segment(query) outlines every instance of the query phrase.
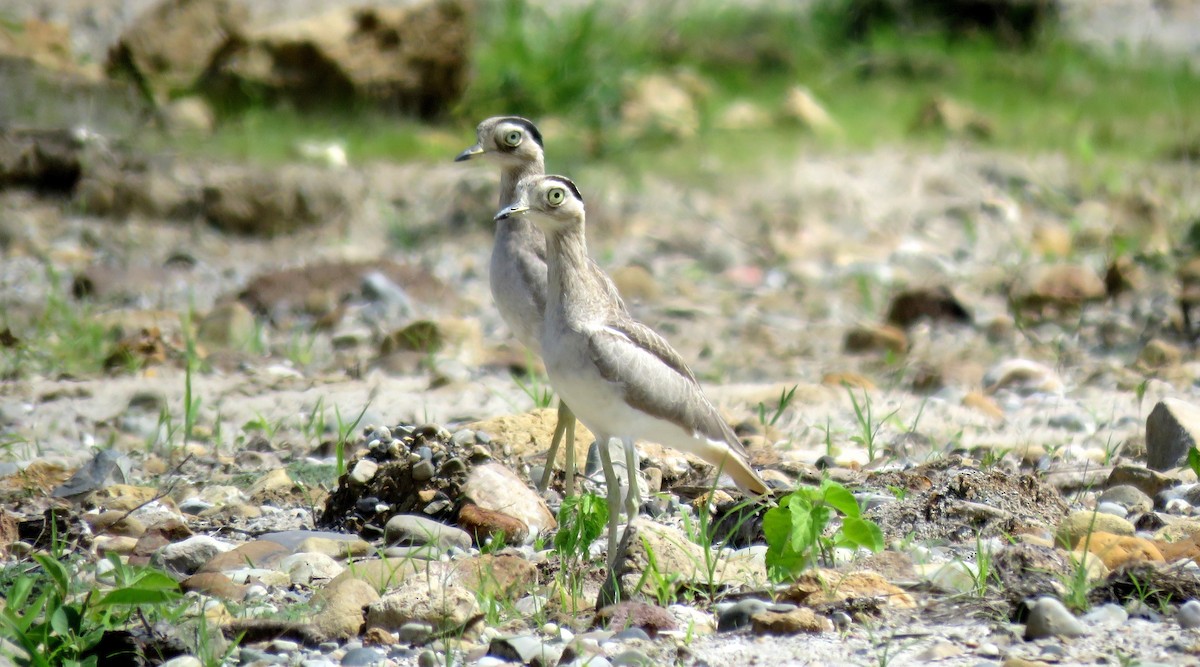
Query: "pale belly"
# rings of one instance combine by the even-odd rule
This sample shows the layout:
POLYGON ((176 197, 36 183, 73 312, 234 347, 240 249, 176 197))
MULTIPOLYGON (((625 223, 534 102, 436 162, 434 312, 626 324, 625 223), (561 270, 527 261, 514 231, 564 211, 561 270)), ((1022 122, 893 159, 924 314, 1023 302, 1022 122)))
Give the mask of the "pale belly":
POLYGON ((604 379, 590 359, 585 338, 579 334, 565 334, 543 344, 544 359, 551 384, 562 399, 570 406, 577 418, 597 436, 644 440, 688 451, 692 451, 695 440, 689 433, 669 422, 651 416, 628 405, 619 386, 604 379))

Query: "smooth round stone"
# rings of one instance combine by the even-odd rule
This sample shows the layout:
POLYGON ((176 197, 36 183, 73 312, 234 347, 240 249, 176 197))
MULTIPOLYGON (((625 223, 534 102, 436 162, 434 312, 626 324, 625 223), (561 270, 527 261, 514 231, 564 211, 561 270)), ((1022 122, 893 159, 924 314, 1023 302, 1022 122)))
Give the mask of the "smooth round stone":
POLYGON ((418 657, 418 667, 438 667, 439 663, 437 654, 433 651, 427 650, 420 653, 418 657))
POLYGON ((298 651, 300 647, 299 643, 294 641, 281 639, 277 639, 271 642, 271 649, 276 652, 291 653, 298 651))
POLYGON ((413 466, 411 475, 414 481, 426 481, 434 477, 435 469, 431 460, 426 459, 422 459, 413 466))
POLYGON ((371 667, 382 664, 386 659, 386 655, 373 648, 361 647, 349 651, 342 657, 341 664, 345 667, 371 667))
POLYGON ((180 511, 186 514, 193 515, 197 515, 215 506, 214 504, 203 499, 197 496, 185 500, 179 504, 180 511))
POLYGON ((1115 503, 1122 506, 1130 513, 1144 513, 1153 510, 1153 500, 1139 489, 1131 485, 1118 485, 1105 490, 1097 499, 1102 503, 1115 503))
POLYGON ((642 629, 638 627, 629 627, 613 634, 611 638, 614 641, 639 640, 650 641, 649 635, 642 629))
POLYGON ((740 601, 720 611, 718 618, 718 632, 722 632, 736 630, 750 625, 752 615, 768 610, 768 602, 751 598, 740 601))
POLYGON ((356 511, 360 513, 369 515, 375 513, 377 507, 380 503, 378 498, 373 496, 367 496, 356 501, 355 506, 356 511))
POLYGON ((452 435, 451 440, 452 443, 457 446, 464 446, 475 443, 476 439, 475 432, 469 429, 461 429, 452 435))
POLYGON ((1097 504, 1096 508, 1097 512, 1124 518, 1129 514, 1124 506, 1115 503, 1109 502, 1102 502, 1097 504))
POLYGON ((1177 619, 1183 629, 1193 629, 1200 628, 1200 602, 1195 600, 1191 600, 1181 605, 1177 613, 1177 619))
POLYGON ((429 624, 417 622, 404 623, 399 629, 397 634, 400 642, 419 645, 426 643, 432 635, 433 631, 433 627, 429 624))
POLYGON ((843 632, 847 630, 852 623, 852 619, 849 614, 843 611, 836 611, 829 617, 838 631, 843 632))
POLYGON ((1087 630, 1085 626, 1071 614, 1061 602, 1054 598, 1048 597, 1042 597, 1033 604, 1026 624, 1025 639, 1030 640, 1059 636, 1080 636, 1086 634, 1087 630))

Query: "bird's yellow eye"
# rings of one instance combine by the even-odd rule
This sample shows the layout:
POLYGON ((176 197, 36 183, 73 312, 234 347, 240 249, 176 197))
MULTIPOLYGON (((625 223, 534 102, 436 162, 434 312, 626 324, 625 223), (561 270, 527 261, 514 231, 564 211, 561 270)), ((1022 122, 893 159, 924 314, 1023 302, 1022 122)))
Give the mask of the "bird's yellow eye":
POLYGON ((549 205, 553 207, 556 207, 562 204, 565 200, 565 192, 563 188, 555 187, 549 190, 546 195, 546 199, 549 205))
POLYGON ((515 130, 509 132, 504 136, 503 140, 506 145, 510 147, 516 147, 522 142, 522 132, 515 130))

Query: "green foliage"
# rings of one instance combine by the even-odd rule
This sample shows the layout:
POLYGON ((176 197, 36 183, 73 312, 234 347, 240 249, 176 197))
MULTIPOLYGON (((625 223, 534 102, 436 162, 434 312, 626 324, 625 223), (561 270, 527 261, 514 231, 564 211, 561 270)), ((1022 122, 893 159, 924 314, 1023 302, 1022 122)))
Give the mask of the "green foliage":
POLYGON ((879 553, 884 547, 883 535, 877 524, 861 516, 861 511, 855 497, 842 485, 827 479, 818 487, 801 487, 781 499, 778 506, 770 510, 764 515, 763 529, 768 545, 766 560, 769 574, 774 581, 783 581, 794 577, 819 562, 831 563, 833 549, 838 547, 863 548, 879 553), (829 535, 824 534, 836 512, 842 515, 841 525, 829 535))
POLYGON ((605 498, 597 494, 586 493, 564 498, 557 517, 559 528, 554 539, 554 548, 561 558, 582 559, 587 553, 588 546, 602 535, 608 520, 608 508, 605 498))
MULTIPOLYGON (((73 303, 63 295, 58 274, 52 269, 47 268, 47 276, 49 285, 45 305, 38 314, 26 323, 10 322, 4 304, 0 302, 0 330, 10 329, 16 343, 0 345, 0 378, 18 377, 30 372, 81 377, 104 372, 106 359, 112 354, 116 338, 115 331, 99 322, 87 306, 73 303)), ((138 361, 128 356, 124 361, 129 370, 136 369, 138 361)))
POLYGON ((585 493, 565 498, 557 514, 558 530, 554 538, 554 549, 562 562, 558 573, 560 594, 564 597, 564 607, 576 613, 579 609, 578 599, 582 597, 585 575, 583 566, 588 562, 589 546, 603 534, 608 521, 609 514, 606 499, 596 494, 585 493))
POLYGON ((1186 461, 1189 468, 1200 477, 1200 451, 1195 447, 1191 447, 1188 452, 1186 461))
POLYGON ((794 385, 789 389, 782 389, 778 400, 769 417, 767 415, 768 408, 764 402, 759 403, 757 409, 759 421, 764 427, 775 425, 789 406, 794 398, 798 385, 794 385))
POLYGON ((0 616, 0 634, 22 648, 27 655, 16 663, 32 667, 71 666, 96 666, 98 657, 87 654, 98 645, 106 632, 126 627, 134 621, 135 613, 142 621, 147 614, 171 614, 169 607, 181 599, 178 584, 166 574, 156 570, 124 565, 114 554, 108 559, 114 568, 109 572, 114 588, 102 593, 96 587, 83 592, 77 590, 80 582, 73 568, 51 556, 38 554, 32 557, 38 567, 13 578, 3 594, 7 602, 0 616))

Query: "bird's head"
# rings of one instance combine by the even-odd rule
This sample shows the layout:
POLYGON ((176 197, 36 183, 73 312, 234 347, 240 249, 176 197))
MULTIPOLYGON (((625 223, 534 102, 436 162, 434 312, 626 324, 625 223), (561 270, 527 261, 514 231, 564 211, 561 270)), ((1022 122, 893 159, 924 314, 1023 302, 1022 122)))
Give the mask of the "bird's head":
POLYGON ((490 117, 477 125, 477 143, 463 151, 454 160, 463 161, 479 156, 489 156, 506 164, 519 165, 544 159, 544 149, 541 133, 531 121, 517 116, 490 117))
POLYGON ((529 215, 532 220, 547 232, 553 232, 583 223, 585 215, 583 199, 576 185, 568 178, 561 176, 537 176, 523 180, 518 187, 517 200, 496 214, 495 220, 500 221, 519 215, 529 215))

